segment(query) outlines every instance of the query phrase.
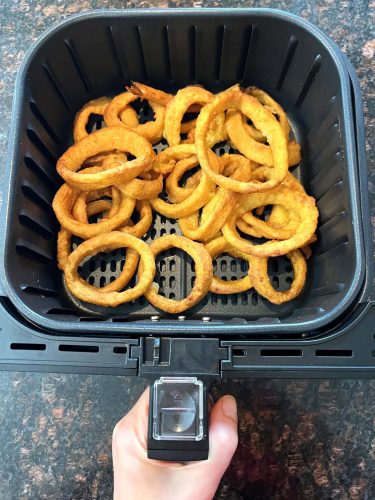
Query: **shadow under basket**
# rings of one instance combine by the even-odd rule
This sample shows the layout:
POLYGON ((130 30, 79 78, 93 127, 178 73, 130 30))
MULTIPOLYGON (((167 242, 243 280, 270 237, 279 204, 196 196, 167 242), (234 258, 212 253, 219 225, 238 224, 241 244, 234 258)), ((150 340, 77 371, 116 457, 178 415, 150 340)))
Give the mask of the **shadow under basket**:
MULTIPOLYGON (((90 333, 95 335, 149 333, 181 334, 280 335, 314 335, 327 331, 367 296, 363 291, 371 273, 371 255, 367 236, 369 212, 366 195, 360 196, 361 186, 366 190, 366 167, 358 161, 359 147, 355 111, 357 95, 345 59, 330 40, 308 23, 291 15, 265 9, 243 10, 177 10, 170 11, 102 11, 76 16, 61 23, 43 35, 29 51, 18 74, 11 130, 2 221, 4 225, 2 286, 4 295, 21 315, 39 327, 52 332, 90 333), (292 302, 277 306, 260 297, 253 289, 245 293, 227 296, 211 294, 182 316, 171 316, 154 309, 144 298, 115 308, 101 308, 75 300, 67 292, 56 264, 56 238, 59 227, 51 207, 52 199, 61 182, 56 172, 56 161, 72 142, 71 131, 75 114, 85 102, 96 97, 120 93, 131 80, 143 82, 169 92, 196 82, 216 93, 238 82, 262 88, 280 103, 287 112, 293 133, 302 148, 302 162, 294 171, 309 194, 316 198, 320 214, 317 242, 313 246, 313 254, 308 263, 308 276, 303 294, 292 302)), ((157 262, 159 286, 166 297, 179 298, 187 294, 194 283, 194 271, 189 257, 173 250, 161 255, 157 262)), ((113 280, 123 264, 124 255, 120 250, 91 259, 81 270, 92 285, 103 286, 113 280)), ((280 290, 289 288, 293 275, 289 261, 282 257, 269 260, 269 272, 274 286, 280 290)), ((229 280, 242 276, 246 269, 241 262, 224 255, 215 261, 216 274, 229 280)), ((165 234, 180 234, 177 222, 155 214, 153 224, 145 239, 149 241, 165 234)), ((215 151, 222 155, 224 148, 219 144, 215 151)))

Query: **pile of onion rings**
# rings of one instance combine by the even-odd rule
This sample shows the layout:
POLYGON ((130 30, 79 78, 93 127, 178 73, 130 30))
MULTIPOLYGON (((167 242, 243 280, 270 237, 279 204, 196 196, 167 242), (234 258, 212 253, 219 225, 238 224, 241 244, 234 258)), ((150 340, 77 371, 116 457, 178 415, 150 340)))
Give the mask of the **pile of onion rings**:
POLYGON ((105 307, 113 307, 136 300, 142 295, 157 309, 173 314, 181 313, 198 304, 208 293, 229 294, 245 292, 251 288, 276 305, 296 298, 304 288, 307 271, 306 261, 311 255, 319 215, 314 198, 310 197, 289 168, 299 164, 301 157, 299 144, 290 138, 291 130, 287 115, 279 104, 262 90, 255 87, 243 89, 236 85, 216 95, 198 85, 182 88, 175 95, 135 82, 122 93, 112 98, 102 97, 89 101, 76 115, 73 127, 74 142, 57 161, 57 171, 64 181, 53 200, 53 209, 61 226, 57 243, 57 260, 68 290, 79 300, 105 307), (190 292, 181 300, 164 297, 157 282, 156 255, 172 248, 177 248, 189 254, 195 263, 195 280, 190 292), (96 287, 81 277, 79 270, 83 262, 98 253, 124 249, 126 258, 120 273, 106 286, 96 287), (289 290, 275 290, 268 274, 268 259, 282 255, 289 259, 294 275, 289 290), (244 278, 228 281, 213 274, 213 260, 224 253, 246 262, 248 270, 244 278), (181 234, 164 235, 149 242, 148 234, 153 222, 153 212, 177 221, 181 234), (155 119, 141 122, 136 102, 148 102, 155 119), (91 114, 102 117, 103 127, 89 134, 87 129, 91 114), (222 151, 226 142, 230 146, 229 153, 222 151), (133 277, 136 285, 128 287, 133 277))

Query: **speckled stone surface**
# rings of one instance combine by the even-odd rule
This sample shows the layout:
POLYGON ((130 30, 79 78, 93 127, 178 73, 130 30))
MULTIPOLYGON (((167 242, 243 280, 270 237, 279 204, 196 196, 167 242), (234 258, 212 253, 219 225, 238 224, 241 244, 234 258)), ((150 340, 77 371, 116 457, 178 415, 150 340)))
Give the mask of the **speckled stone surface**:
MULTIPOLYGON (((371 499, 375 498, 375 383, 371 381, 330 381, 324 380, 302 381, 255 381, 222 381, 213 388, 215 397, 228 392, 237 396, 240 410, 240 445, 232 464, 224 477, 217 496, 224 499, 371 499)), ((111 497, 112 479, 110 444, 113 426, 131 406, 144 388, 144 381, 122 377, 0 372, 0 499, 102 499, 111 497)), ((50 25, 71 14, 96 8, 171 7, 272 7, 287 10, 310 20, 335 40, 354 65, 362 87, 364 102, 372 221, 375 228, 375 168, 374 164, 375 124, 374 102, 375 0, 338 1, 334 0, 318 1, 305 0, 287 1, 149 1, 129 2, 121 0, 43 1, 0 0, 0 41, 2 68, 0 75, 0 170, 4 168, 6 141, 16 72, 29 44, 50 25)))

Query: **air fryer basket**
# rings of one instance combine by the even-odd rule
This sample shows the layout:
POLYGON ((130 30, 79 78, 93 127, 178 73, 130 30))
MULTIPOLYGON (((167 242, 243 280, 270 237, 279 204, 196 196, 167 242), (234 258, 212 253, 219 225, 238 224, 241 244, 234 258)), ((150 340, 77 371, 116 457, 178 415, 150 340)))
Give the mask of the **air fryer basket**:
MULTIPOLYGON (((184 331, 188 333, 291 333, 316 332, 331 325, 355 304, 363 286, 365 274, 365 254, 357 159, 348 71, 337 50, 328 39, 308 23, 292 15, 265 9, 212 10, 197 11, 187 10, 159 11, 100 11, 77 16, 61 23, 42 36, 29 52, 18 75, 8 160, 8 189, 3 209, 5 230, 2 280, 5 294, 22 315, 49 331, 114 333, 126 330, 127 334, 158 331, 168 334, 184 331), (61 181, 55 171, 56 160, 72 141, 71 130, 75 112, 89 99, 122 91, 131 80, 140 81, 171 91, 188 84, 199 83, 214 91, 223 89, 237 82, 256 85, 270 93, 287 111, 294 134, 302 147, 303 161, 296 171, 308 192, 316 198, 320 214, 318 241, 313 248, 305 290, 298 300, 276 307, 260 297, 252 290, 238 296, 218 296, 211 294, 183 317, 170 317, 154 309, 143 298, 115 309, 103 309, 75 302, 66 293, 56 263, 56 238, 58 226, 51 208, 51 201, 61 181)), ((194 278, 190 260, 174 252, 163 255, 158 263, 160 283, 166 296, 175 297, 187 293, 194 278)), ((91 283, 103 285, 119 270, 123 256, 119 251, 103 260, 92 261, 84 270, 91 283)), ((274 285, 282 289, 287 287, 292 275, 288 260, 272 259, 270 270, 274 285)), ((223 256, 216 264, 216 274, 230 278, 244 273, 238 261, 223 256)), ((147 239, 178 231, 178 224, 157 216, 147 239)))

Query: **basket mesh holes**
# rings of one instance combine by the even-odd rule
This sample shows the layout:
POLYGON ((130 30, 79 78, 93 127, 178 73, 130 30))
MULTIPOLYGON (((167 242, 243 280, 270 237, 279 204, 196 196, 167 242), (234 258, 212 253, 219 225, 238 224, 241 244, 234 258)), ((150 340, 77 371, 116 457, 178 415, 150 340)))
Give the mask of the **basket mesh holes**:
POLYGON ((95 281, 95 280, 94 276, 90 276, 88 281, 90 285, 94 285, 95 281))
POLYGON ((106 270, 107 264, 105 260, 102 260, 100 264, 100 268, 102 272, 105 272, 106 270))
POLYGON ((173 276, 172 275, 169 279, 169 284, 170 288, 175 288, 176 284, 176 278, 173 276))
POLYGON ((253 306, 257 306, 258 304, 258 297, 257 293, 253 292, 255 293, 252 293, 251 297, 251 301, 253 306))
POLYGON ((230 264, 230 269, 232 272, 236 272, 237 270, 237 264, 236 260, 232 260, 230 264))
POLYGON ((160 259, 160 272, 165 272, 166 268, 166 261, 162 259, 161 261, 160 259))
POLYGON ((293 278, 289 276, 285 278, 285 280, 287 284, 290 284, 288 285, 292 284, 293 280, 293 278))
POLYGON ((160 236, 164 236, 166 233, 167 232, 165 228, 162 228, 160 231, 160 236))
POLYGON ((104 287, 106 284, 106 280, 105 276, 101 276, 100 278, 99 285, 100 283, 100 287, 104 287))
POLYGON ((171 261, 170 259, 169 268, 172 273, 173 272, 176 270, 176 262, 173 258, 171 261))
POLYGON ((242 305, 247 306, 248 304, 248 294, 244 292, 244 293, 241 294, 241 301, 242 305))
POLYGON ((117 264, 115 260, 112 260, 110 264, 110 268, 111 272, 115 272, 116 270, 116 268, 117 264))
POLYGON ((272 284, 275 289, 278 289, 279 287, 279 278, 276 276, 275 275, 272 279, 272 284))

